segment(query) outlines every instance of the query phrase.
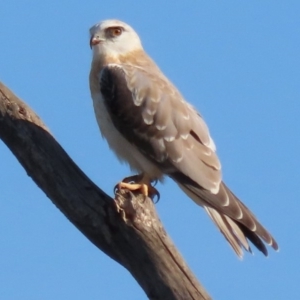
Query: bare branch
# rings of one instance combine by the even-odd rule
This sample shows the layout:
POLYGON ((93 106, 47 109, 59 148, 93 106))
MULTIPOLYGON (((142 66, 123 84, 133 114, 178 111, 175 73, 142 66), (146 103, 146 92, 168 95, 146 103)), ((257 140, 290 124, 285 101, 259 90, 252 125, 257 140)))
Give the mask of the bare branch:
POLYGON ((23 102, 14 95, 10 90, 0 83, 0 137, 16 157, 24 168, 27 173, 69 220, 95 245, 113 259, 125 267, 135 278, 150 299, 211 299, 189 269, 176 249, 165 231, 156 213, 155 208, 150 199, 144 199, 142 195, 134 195, 129 192, 116 195, 116 200, 112 199, 97 187, 77 166, 52 136, 50 132, 35 113, 23 102))

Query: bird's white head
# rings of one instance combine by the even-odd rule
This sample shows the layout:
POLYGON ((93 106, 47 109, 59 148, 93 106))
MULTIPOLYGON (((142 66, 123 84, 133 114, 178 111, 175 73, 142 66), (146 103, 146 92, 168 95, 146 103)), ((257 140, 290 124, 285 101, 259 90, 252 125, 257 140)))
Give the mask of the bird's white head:
POLYGON ((121 21, 117 20, 106 20, 96 24, 90 28, 90 45, 93 50, 93 54, 94 58, 108 55, 116 57, 120 55, 126 55, 137 50, 143 50, 142 45, 139 37, 132 27, 125 23, 121 21))

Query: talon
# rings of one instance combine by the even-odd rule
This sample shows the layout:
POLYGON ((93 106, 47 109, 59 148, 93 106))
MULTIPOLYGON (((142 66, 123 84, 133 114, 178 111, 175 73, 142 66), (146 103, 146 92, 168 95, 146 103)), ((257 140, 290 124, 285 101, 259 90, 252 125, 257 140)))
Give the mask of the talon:
MULTIPOLYGON (((125 189, 126 189, 130 191, 136 191, 140 190, 143 195, 147 197, 150 197, 153 202, 155 197, 157 197, 157 201, 154 202, 156 203, 160 200, 160 195, 156 188, 153 187, 149 181, 150 180, 145 180, 143 174, 139 174, 141 175, 136 175, 128 177, 125 178, 114 187, 114 192, 115 194, 118 190, 125 189)), ((154 186, 159 181, 155 179, 155 180, 151 181, 154 182, 154 186)))
POLYGON ((133 183, 119 182, 118 185, 117 184, 119 190, 122 189, 127 189, 131 191, 134 191, 141 190, 141 193, 146 196, 148 196, 148 186, 145 184, 133 183))
MULTIPOLYGON (((149 192, 149 196, 155 204, 159 202, 158 201, 160 200, 160 194, 156 188, 153 187, 155 186, 150 185, 149 187, 148 185, 149 192), (154 200, 156 196, 157 198, 157 199, 155 202, 154 200)), ((156 180, 155 185, 157 182, 156 180)))
POLYGON ((158 179, 155 179, 151 181, 151 184, 153 184, 153 186, 156 186, 158 182, 158 179))

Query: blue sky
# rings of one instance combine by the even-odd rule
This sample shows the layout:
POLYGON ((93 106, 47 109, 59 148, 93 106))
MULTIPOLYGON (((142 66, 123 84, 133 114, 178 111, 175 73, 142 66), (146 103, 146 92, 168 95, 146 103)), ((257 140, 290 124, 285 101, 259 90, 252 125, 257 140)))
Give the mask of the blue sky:
MULTIPOLYGON (((126 166, 119 163, 101 138, 94 116, 88 85, 91 52, 89 47, 88 28, 101 19, 117 18, 129 23, 140 35, 146 50, 187 99, 201 112, 209 126, 222 163, 224 180, 231 188, 251 209, 276 238, 280 246, 280 252, 271 251, 267 259, 253 248, 255 255, 246 254, 243 262, 237 259, 225 240, 202 210, 184 195, 170 179, 158 187, 161 193, 161 200, 156 207, 169 234, 193 271, 214 299, 295 299, 299 296, 300 240, 299 157, 300 149, 300 2, 296 1, 161 1, 65 1, 10 1, 1 3, 0 22, 1 43, 0 52, 0 79, 36 111, 68 153, 90 178, 110 195, 117 181, 130 174, 126 166)), ((44 299, 116 299, 129 300, 146 299, 145 294, 126 270, 103 254, 80 233, 36 186, 4 144, 0 141, 0 291, 1 299, 44 299)))

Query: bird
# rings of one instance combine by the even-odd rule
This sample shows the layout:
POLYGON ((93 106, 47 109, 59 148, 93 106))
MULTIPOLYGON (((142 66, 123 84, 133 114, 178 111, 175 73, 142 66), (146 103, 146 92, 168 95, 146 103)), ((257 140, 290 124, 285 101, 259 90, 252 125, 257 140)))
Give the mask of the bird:
POLYGON ((216 153, 216 147, 208 128, 202 116, 191 104, 186 101, 179 91, 144 50, 139 36, 131 26, 119 20, 112 19, 101 21, 90 28, 90 46, 92 50, 92 60, 89 81, 91 96, 97 121, 103 138, 106 139, 110 148, 122 162, 126 162, 137 175, 134 180, 121 181, 119 187, 133 190, 139 188, 146 196, 155 194, 151 182, 160 181, 165 177, 169 177, 174 180, 187 196, 204 209, 234 250, 238 257, 242 258, 245 251, 252 253, 249 241, 266 256, 268 255, 266 244, 278 251, 278 244, 272 236, 261 224, 254 215, 235 195, 222 180, 221 164, 216 153))

